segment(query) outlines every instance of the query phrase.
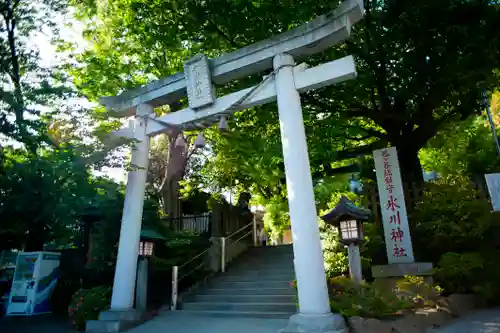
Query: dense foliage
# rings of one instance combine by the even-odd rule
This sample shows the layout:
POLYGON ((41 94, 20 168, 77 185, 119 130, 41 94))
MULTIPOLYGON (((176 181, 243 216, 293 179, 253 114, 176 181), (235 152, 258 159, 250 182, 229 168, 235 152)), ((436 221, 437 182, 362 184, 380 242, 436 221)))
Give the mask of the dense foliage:
MULTIPOLYGON (((430 140, 426 148, 422 149, 420 153, 420 158, 422 162, 422 167, 427 171, 434 171, 438 174, 445 177, 449 175, 459 175, 473 178, 475 182, 482 183, 483 173, 489 173, 498 171, 500 167, 500 161, 496 148, 491 128, 487 117, 484 112, 481 116, 472 116, 465 120, 456 123, 450 124, 442 129, 435 137, 430 140)), ((492 108, 492 114, 494 119, 498 118, 500 109, 492 108)), ((497 130, 500 123, 496 123, 497 130)))
POLYGON ((392 290, 381 285, 363 282, 359 284, 348 278, 342 276, 328 279, 328 286, 332 310, 333 311, 348 317, 358 316, 372 318, 386 318, 401 314, 406 310, 419 308, 429 306, 434 306, 437 299, 441 291, 440 287, 429 285, 424 283, 423 278, 408 276, 401 279, 396 282, 396 288, 392 290))
MULTIPOLYGON (((413 2, 365 0, 366 15, 364 20, 356 25, 348 42, 308 59, 312 65, 351 54, 355 56, 358 73, 356 80, 303 95, 304 119, 308 136, 311 167, 316 182, 351 169, 347 166, 357 162, 358 157, 371 154, 373 148, 396 145, 400 154, 401 167, 405 180, 422 181, 417 153, 444 125, 480 112, 484 105, 483 93, 492 91, 497 82, 494 70, 498 68, 499 39, 495 24, 499 19, 499 11, 484 0, 459 1, 455 0, 413 2)), ((79 19, 85 24, 85 35, 91 45, 81 53, 71 41, 60 44, 63 50, 72 50, 79 67, 69 63, 66 67, 80 92, 91 100, 97 100, 100 96, 112 95, 182 70, 183 61, 200 51, 212 57, 231 51, 289 29, 336 8, 338 1, 241 1, 235 0, 191 1, 114 1, 74 0, 79 19)), ((230 189, 251 192, 256 203, 269 206, 268 223, 274 233, 284 229, 286 218, 286 188, 276 105, 270 104, 235 114, 231 119, 229 132, 222 134, 210 129, 204 131, 210 144, 208 155, 189 165, 192 169, 183 173, 183 187, 191 189, 204 188, 217 193, 230 189)), ((261 80, 260 74, 217 89, 223 93, 261 80)))
POLYGON ((491 213, 490 205, 485 199, 485 192, 481 193, 471 184, 470 180, 457 178, 453 179, 448 178, 429 184, 415 210, 415 214, 412 218, 414 226, 412 232, 414 247, 420 260, 438 262, 440 257, 447 252, 487 251, 496 248, 500 243, 498 236, 500 225, 497 213, 491 213))
POLYGON ((86 320, 97 320, 100 311, 108 309, 111 298, 111 288, 104 286, 99 286, 89 289, 79 289, 73 296, 72 302, 69 306, 68 311, 71 323, 75 329, 84 331, 86 320))

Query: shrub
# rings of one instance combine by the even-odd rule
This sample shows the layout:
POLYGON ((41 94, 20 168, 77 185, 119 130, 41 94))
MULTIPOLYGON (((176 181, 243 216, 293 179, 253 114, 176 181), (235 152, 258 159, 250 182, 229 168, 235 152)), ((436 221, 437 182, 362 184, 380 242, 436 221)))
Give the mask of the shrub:
POLYGON ((75 292, 79 289, 80 285, 80 281, 79 281, 61 276, 59 277, 55 287, 50 297, 51 309, 53 314, 63 316, 67 316, 68 307, 72 301, 72 298, 75 292))
POLYGON ((478 252, 466 253, 458 253, 450 252, 442 255, 435 273, 435 278, 445 290, 447 293, 469 293, 473 292, 474 285, 478 283, 478 277, 481 276, 481 271, 483 270, 484 264, 482 256, 478 252))
POLYGON ((490 213, 490 207, 488 201, 480 199, 480 193, 472 185, 468 179, 454 178, 447 178, 427 185, 422 198, 417 204, 411 218, 413 243, 416 255, 419 260, 437 263, 446 252, 472 252, 493 249, 499 242, 498 236, 500 229, 500 220, 498 214, 490 213))
POLYGON ((395 292, 399 295, 404 297, 412 301, 414 307, 434 307, 439 296, 442 292, 442 288, 439 286, 426 283, 424 277, 414 276, 405 276, 404 278, 396 282, 396 288, 395 292))
MULTIPOLYGON (((327 283, 331 308, 333 312, 338 313, 346 317, 357 316, 375 318, 382 318, 389 317, 401 314, 407 310, 423 307, 430 307, 435 306, 435 302, 442 291, 440 287, 434 285, 426 284, 423 277, 406 276, 401 280, 396 283, 396 288, 392 289, 384 288, 381 284, 358 283, 344 276, 338 276, 333 278, 328 278, 327 283)), ((297 289, 297 281, 290 282, 290 286, 297 289)))
POLYGON ((334 312, 339 313, 344 316, 356 316, 378 318, 390 317, 398 314, 405 310, 412 308, 413 304, 409 298, 399 296, 393 292, 384 289, 372 284, 364 283, 358 284, 350 279, 345 277, 338 277, 329 279, 328 283, 331 307, 334 312))
POLYGON ((79 289, 73 296, 72 301, 68 309, 68 313, 73 326, 78 330, 84 330, 86 320, 94 320, 98 318, 99 313, 109 307, 111 296, 111 288, 106 286, 98 286, 90 289, 79 289))
POLYGON ((488 303, 492 305, 498 305, 500 294, 500 286, 497 281, 500 281, 500 269, 497 264, 500 251, 492 251, 481 253, 477 252, 459 253, 445 253, 439 262, 436 270, 435 279, 444 289, 445 293, 472 293, 481 297, 488 303))
POLYGON ((382 265, 387 264, 387 259, 386 248, 384 240, 383 231, 382 227, 373 223, 363 223, 364 236, 364 240, 360 246, 360 252, 362 260, 363 275, 369 282, 371 279, 371 265, 382 265))
POLYGON ((497 249, 500 244, 500 214, 490 212, 490 205, 481 193, 472 184, 469 179, 449 176, 427 185, 423 196, 416 206, 411 218, 412 224, 412 237, 416 257, 420 260, 433 262, 437 267, 434 277, 437 283, 443 287, 445 293, 474 293, 482 296, 488 301, 497 301, 500 295, 500 287, 497 287, 497 282, 500 278, 500 270, 496 264, 499 253, 497 249))

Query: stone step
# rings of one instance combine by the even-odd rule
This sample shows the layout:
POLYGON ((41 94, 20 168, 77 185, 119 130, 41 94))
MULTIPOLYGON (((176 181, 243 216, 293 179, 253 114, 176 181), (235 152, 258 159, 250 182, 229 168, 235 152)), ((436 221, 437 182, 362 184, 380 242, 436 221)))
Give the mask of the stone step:
POLYGON ((228 266, 228 269, 242 269, 250 271, 256 270, 254 271, 265 270, 267 271, 272 270, 294 270, 293 262, 283 262, 279 261, 275 262, 252 262, 243 260, 228 266))
POLYGON ((201 311, 185 310, 179 310, 175 312, 187 316, 208 317, 223 317, 221 318, 230 317, 252 318, 273 319, 287 319, 292 316, 295 312, 290 313, 288 312, 276 312, 248 311, 244 312, 240 311, 239 312, 233 311, 225 311, 205 310, 201 311))
POLYGON ((235 264, 243 265, 246 267, 257 267, 261 266, 266 267, 270 266, 275 267, 273 266, 286 267, 294 267, 294 265, 293 260, 287 260, 289 259, 284 260, 280 259, 261 260, 257 260, 251 259, 253 260, 238 260, 235 264))
POLYGON ((293 245, 289 244, 287 244, 285 245, 270 246, 260 247, 261 246, 251 248, 250 251, 293 251, 293 245))
POLYGON ((274 294, 262 295, 258 294, 242 295, 237 294, 231 295, 207 295, 199 294, 193 296, 192 299, 186 300, 189 302, 198 302, 231 303, 283 303, 283 302, 287 303, 294 302, 294 295, 289 294, 281 295, 272 295, 274 294))
POLYGON ((250 250, 243 255, 242 258, 255 257, 267 257, 265 256, 272 257, 279 257, 284 256, 289 257, 293 257, 293 251, 277 251, 257 250, 250 250))
POLYGON ((226 288, 207 288, 200 291, 197 295, 257 295, 255 294, 262 295, 285 295, 294 296, 296 295, 296 291, 288 285, 286 287, 278 288, 230 288, 232 289, 226 288))
POLYGON ((280 257, 274 258, 257 258, 253 257, 255 258, 246 258, 237 259, 235 262, 255 265, 262 264, 268 265, 269 264, 278 264, 289 265, 293 266, 294 261, 293 258, 284 258, 280 257))
POLYGON ((293 248, 289 246, 279 246, 281 247, 257 248, 251 249, 228 265, 227 271, 212 278, 204 288, 190 295, 186 295, 180 305, 180 312, 187 314, 227 317, 229 316, 263 318, 283 318, 287 319, 297 311, 295 301, 296 291, 290 286, 290 282, 295 280, 295 274, 293 260, 293 248))
POLYGON ((230 289, 237 289, 258 288, 256 289, 263 288, 285 288, 290 287, 290 280, 276 281, 231 281, 231 282, 215 280, 209 283, 207 287, 210 288, 221 289, 219 288, 230 289))
POLYGON ((283 268, 272 268, 270 267, 266 269, 253 269, 237 267, 228 267, 226 272, 219 276, 225 276, 225 275, 229 276, 244 275, 251 276, 257 278, 262 276, 275 275, 295 275, 295 271, 293 267, 283 268))
POLYGON ((259 254, 264 253, 278 253, 293 254, 293 248, 291 247, 256 247, 248 250, 246 253, 255 253, 259 254))
POLYGON ((87 333, 115 333, 124 331, 137 325, 137 323, 129 321, 109 320, 86 320, 85 331, 87 333))
POLYGON ((252 303, 245 302, 241 303, 213 302, 184 302, 180 305, 182 310, 211 311, 222 311, 249 312, 278 312, 293 313, 297 311, 297 305, 293 302, 285 302, 263 303, 260 302, 252 303))
POLYGON ((269 273, 261 276, 249 275, 240 274, 236 275, 230 275, 222 276, 217 279, 218 282, 252 282, 257 281, 261 282, 266 281, 291 281, 295 280, 295 274, 273 274, 269 273))
POLYGON ((248 251, 243 255, 244 257, 248 256, 257 255, 255 256, 274 255, 293 255, 294 254, 292 248, 283 250, 279 249, 278 250, 274 249, 268 250, 270 249, 259 248, 255 248, 248 251))
POLYGON ((283 267, 274 267, 270 265, 266 267, 258 266, 247 267, 243 266, 229 266, 226 271, 226 272, 219 275, 222 276, 226 274, 229 275, 242 275, 249 274, 257 278, 264 275, 281 275, 279 274, 287 275, 285 274, 295 275, 295 270, 291 267, 281 266, 283 267))

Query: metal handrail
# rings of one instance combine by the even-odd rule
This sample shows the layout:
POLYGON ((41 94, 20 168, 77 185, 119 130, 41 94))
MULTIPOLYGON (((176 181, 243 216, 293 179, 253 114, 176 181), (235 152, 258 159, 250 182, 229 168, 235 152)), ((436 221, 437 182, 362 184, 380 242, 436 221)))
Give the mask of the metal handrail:
POLYGON ((177 309, 178 293, 178 285, 181 280, 190 275, 194 272, 200 269, 205 263, 204 260, 194 268, 181 276, 179 276, 179 269, 186 267, 186 265, 201 257, 202 255, 206 254, 209 250, 213 248, 214 244, 180 266, 174 266, 172 270, 172 284, 171 307, 172 312, 177 309))
POLYGON ((187 273, 183 275, 180 277, 178 277, 178 280, 179 282, 183 279, 188 276, 192 273, 196 271, 200 268, 205 264, 205 262, 201 262, 200 264, 193 269, 187 273))
POLYGON ((228 245, 232 245, 241 240, 249 235, 253 233, 253 230, 252 230, 248 232, 244 235, 238 239, 234 241, 232 241, 234 242, 228 245))
MULTIPOLYGON (((190 263, 199 258, 205 254, 215 246, 214 244, 181 265, 179 266, 174 266, 172 272, 172 289, 171 310, 176 310, 177 306, 178 298, 178 284, 181 280, 190 275, 194 272, 200 269, 206 262, 202 262, 192 269, 185 274, 179 276, 179 270, 186 267, 190 263)), ((231 244, 227 244, 226 241, 227 240, 244 230, 250 226, 253 226, 254 220, 226 237, 221 237, 221 271, 225 273, 226 257, 226 247, 228 247, 235 244, 244 238, 249 236, 254 232, 254 228, 253 228, 242 236, 240 237, 231 244)))
POLYGON ((178 269, 180 269, 184 267, 207 252, 213 247, 213 245, 211 246, 189 260, 183 264, 179 266, 178 265, 178 269))
POLYGON ((253 225, 254 222, 253 221, 251 222, 250 223, 246 225, 234 232, 230 235, 225 237, 227 239, 231 238, 233 236, 246 228, 251 225, 253 225))

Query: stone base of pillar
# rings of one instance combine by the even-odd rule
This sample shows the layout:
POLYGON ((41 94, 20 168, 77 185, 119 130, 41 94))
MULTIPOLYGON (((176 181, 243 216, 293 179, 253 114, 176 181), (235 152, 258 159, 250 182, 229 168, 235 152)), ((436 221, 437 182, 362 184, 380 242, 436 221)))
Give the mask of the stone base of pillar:
POLYGON ((346 327, 344 318, 337 314, 315 315, 306 315, 298 313, 290 317, 287 327, 279 331, 279 333, 346 333, 349 331, 346 327))
POLYGON ((127 309, 123 310, 109 310, 101 312, 98 320, 90 320, 86 321, 86 333, 113 333, 122 332, 136 325, 142 321, 143 317, 142 313, 134 309, 127 309))
POLYGON ((417 262, 413 262, 415 263, 398 264, 380 265, 372 266, 372 276, 377 284, 388 289, 392 289, 396 286, 396 282, 404 278, 404 276, 419 276, 424 278, 424 282, 431 284, 433 281, 432 277, 433 271, 433 263, 417 262))

